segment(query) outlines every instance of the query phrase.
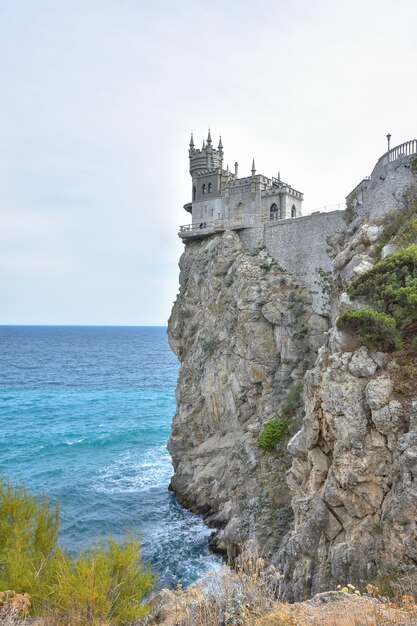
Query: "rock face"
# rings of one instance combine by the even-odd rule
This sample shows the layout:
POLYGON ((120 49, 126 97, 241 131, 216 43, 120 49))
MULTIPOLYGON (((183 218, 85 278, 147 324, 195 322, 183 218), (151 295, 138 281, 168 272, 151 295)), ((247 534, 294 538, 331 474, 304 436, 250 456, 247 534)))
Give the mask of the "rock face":
POLYGON ((274 454, 266 454, 259 449, 257 441, 264 422, 279 417, 288 392, 293 391, 315 359, 317 336, 322 336, 327 321, 310 310, 311 295, 303 289, 298 281, 279 268, 265 250, 250 254, 244 251, 238 235, 231 231, 187 245, 180 262, 180 291, 169 322, 169 341, 181 364, 177 393, 177 409, 168 446, 172 456, 175 472, 171 486, 181 503, 205 516, 207 523, 218 530, 212 542, 213 548, 234 558, 244 542, 250 539, 269 555, 276 552, 292 518, 290 496, 285 477, 290 461, 284 443, 274 454))
POLYGON ((411 569, 417 565, 417 396, 414 373, 411 384, 403 383, 417 363, 404 360, 404 356, 371 351, 335 329, 336 317, 348 308, 366 306, 364 302, 351 302, 345 291, 352 280, 373 266, 376 247, 384 231, 379 217, 374 224, 365 213, 327 239, 333 261, 330 301, 331 322, 312 308, 313 296, 296 276, 283 271, 265 248, 249 251, 238 234, 230 231, 187 243, 180 265, 180 291, 169 322, 169 340, 181 363, 177 394, 177 408, 169 444, 175 472, 170 485, 182 504, 204 516, 207 523, 217 530, 211 546, 233 560, 244 546, 254 547, 284 573, 286 597, 297 601, 341 583, 372 579, 379 572, 399 565, 411 569), (265 421, 291 417, 291 438, 267 454, 257 444, 265 421), (304 407, 292 406, 288 415, 288 400, 302 380, 304 407))
MULTIPOLYGON (((292 495, 292 505, 295 515, 294 528, 285 541, 277 561, 286 575, 289 598, 300 599, 327 588, 332 584, 360 579, 371 580, 380 572, 399 567, 413 569, 417 562, 417 389, 403 382, 415 365, 412 360, 404 363, 404 356, 372 352, 354 343, 351 338, 332 328, 313 368, 305 375, 305 415, 302 427, 288 443, 293 462, 287 478, 292 495)), ((350 267, 367 228, 363 224, 348 240, 344 249, 335 259, 335 276, 342 288, 347 282, 346 267, 350 267)), ((339 298, 340 307, 344 311, 346 296, 339 298)))

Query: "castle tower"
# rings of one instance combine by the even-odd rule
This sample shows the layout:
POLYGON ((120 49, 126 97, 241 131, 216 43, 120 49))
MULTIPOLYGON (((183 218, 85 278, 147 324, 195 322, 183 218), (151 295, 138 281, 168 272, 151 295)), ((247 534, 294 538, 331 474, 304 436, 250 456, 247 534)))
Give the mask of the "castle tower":
POLYGON ((192 199, 191 206, 186 204, 186 209, 193 214, 193 224, 202 223, 219 219, 222 215, 221 189, 223 154, 223 145, 220 137, 219 143, 217 149, 213 147, 210 129, 209 128, 207 139, 203 141, 203 145, 201 149, 196 149, 193 136, 192 134, 189 146, 189 169, 192 179, 192 199))

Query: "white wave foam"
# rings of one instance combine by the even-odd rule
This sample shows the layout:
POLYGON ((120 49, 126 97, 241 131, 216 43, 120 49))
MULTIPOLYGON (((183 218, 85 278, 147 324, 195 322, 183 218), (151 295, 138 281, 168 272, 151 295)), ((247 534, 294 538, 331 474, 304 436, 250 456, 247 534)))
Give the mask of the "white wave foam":
POLYGON ((136 455, 129 451, 125 453, 113 463, 101 469, 98 478, 92 483, 92 489, 97 492, 106 494, 123 493, 134 493, 148 490, 152 488, 163 486, 167 486, 169 479, 172 474, 172 466, 169 454, 164 446, 160 446, 147 450, 142 456, 136 455))
POLYGON ((69 440, 64 442, 66 445, 71 446, 80 443, 84 442, 86 438, 79 438, 81 439, 71 440, 73 441, 69 440))

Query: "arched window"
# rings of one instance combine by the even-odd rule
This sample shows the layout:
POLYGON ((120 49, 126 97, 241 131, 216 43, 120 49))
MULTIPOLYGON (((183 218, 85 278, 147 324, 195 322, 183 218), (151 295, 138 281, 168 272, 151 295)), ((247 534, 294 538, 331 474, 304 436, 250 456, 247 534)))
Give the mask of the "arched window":
POLYGON ((279 211, 277 205, 274 203, 273 203, 270 208, 270 219, 273 220, 279 219, 279 211))
POLYGON ((203 184, 202 187, 202 193, 205 194, 206 194, 206 184, 203 184))
POLYGON ((291 213, 291 217, 293 218, 296 217, 296 209, 295 205, 292 205, 291 213))
POLYGON ((212 183, 209 183, 208 186, 208 193, 211 193, 212 191, 212 183))
POLYGON ((196 197, 196 188, 197 187, 193 186, 192 195, 192 200, 195 201, 196 197))

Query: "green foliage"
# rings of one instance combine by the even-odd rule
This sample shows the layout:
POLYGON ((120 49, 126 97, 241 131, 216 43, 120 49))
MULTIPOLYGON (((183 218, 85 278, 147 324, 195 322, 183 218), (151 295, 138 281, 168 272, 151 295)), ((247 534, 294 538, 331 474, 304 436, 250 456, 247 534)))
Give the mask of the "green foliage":
POLYGON ((0 480, 0 590, 12 589, 18 593, 29 593, 33 599, 41 594, 42 581, 49 578, 51 574, 51 564, 56 546, 59 527, 59 511, 57 506, 51 510, 46 499, 39 501, 29 494, 23 486, 14 487, 0 480))
POLYGON ((129 624, 146 616, 149 608, 139 601, 149 592, 155 581, 151 571, 142 566, 140 554, 140 542, 133 537, 120 545, 111 539, 106 546, 97 546, 87 553, 81 553, 76 560, 61 550, 57 553, 55 561, 55 579, 50 588, 49 604, 47 613, 52 614, 56 622, 60 623, 101 625, 107 623, 118 625, 129 624))
POLYGON ((368 307, 361 310, 349 309, 340 316, 337 321, 337 327, 339 330, 352 332, 360 336, 366 346, 373 348, 378 348, 383 350, 387 350, 400 347, 401 343, 401 337, 396 327, 395 320, 390 316, 384 313, 379 312, 372 308, 368 307))
POLYGON ((371 269, 354 280, 348 290, 349 296, 353 298, 364 297, 380 311, 390 316, 394 319, 398 329, 405 332, 417 322, 417 245, 413 244, 407 248, 389 255, 375 264, 371 269))
POLYGON ((304 299, 302 295, 295 290, 293 290, 288 292, 287 300, 287 304, 288 308, 295 316, 299 316, 303 314, 305 310, 306 304, 304 299))
POLYGON ((280 441, 289 435, 289 429, 290 421, 287 419, 271 419, 264 424, 263 430, 259 437, 258 442, 259 447, 265 451, 272 451, 280 441))
POLYGON ((403 209, 395 212, 386 217, 386 222, 383 233, 375 247, 375 257, 379 259, 382 248, 389 243, 392 243, 403 248, 417 242, 417 192, 415 186, 411 186, 404 191, 403 200, 403 209))
POLYGON ((281 414, 284 418, 288 418, 293 417, 297 410, 301 407, 302 403, 302 397, 301 397, 303 386, 302 384, 298 384, 291 388, 286 398, 281 410, 281 414))
POLYGON ((358 215, 354 208, 352 204, 349 204, 346 208, 343 214, 343 219, 346 224, 350 224, 357 216, 358 215))
POLYGON ((264 270, 269 272, 274 266, 277 266, 277 264, 275 260, 273 260, 269 263, 261 263, 259 267, 264 270))
POLYGON ((327 316, 330 312, 330 306, 331 298, 333 290, 333 277, 331 271, 327 271, 321 267, 317 267, 316 271, 319 277, 320 278, 314 282, 320 289, 322 296, 322 314, 327 316))
POLYGON ((74 558, 58 547, 59 517, 58 507, 51 508, 46 498, 39 501, 28 493, 23 486, 12 486, 0 480, 0 591, 10 589, 18 593, 29 593, 33 612, 44 617, 56 626, 63 624, 96 625, 108 623, 117 625, 126 624, 142 617, 148 612, 147 605, 142 603, 142 599, 150 590, 155 582, 152 573, 141 562, 140 543, 136 538, 130 538, 119 545, 110 538, 108 546, 99 546, 74 558))

